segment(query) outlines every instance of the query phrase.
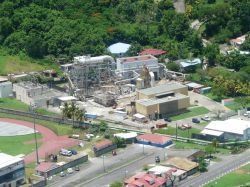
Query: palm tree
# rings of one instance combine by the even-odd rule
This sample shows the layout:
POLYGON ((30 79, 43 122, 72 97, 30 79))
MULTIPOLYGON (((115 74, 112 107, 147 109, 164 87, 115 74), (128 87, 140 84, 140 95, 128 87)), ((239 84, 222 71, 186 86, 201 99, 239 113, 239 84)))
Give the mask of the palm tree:
POLYGON ((86 118, 84 118, 86 111, 83 107, 83 109, 80 109, 78 108, 75 113, 76 119, 76 120, 81 122, 86 118))
POLYGON ((69 107, 68 103, 64 103, 64 104, 62 108, 62 118, 64 119, 66 116, 68 119, 69 115, 69 107))

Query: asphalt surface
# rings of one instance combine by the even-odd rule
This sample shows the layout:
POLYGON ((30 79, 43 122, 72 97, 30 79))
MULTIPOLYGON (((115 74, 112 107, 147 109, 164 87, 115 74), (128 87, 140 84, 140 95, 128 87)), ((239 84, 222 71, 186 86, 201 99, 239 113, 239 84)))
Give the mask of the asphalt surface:
POLYGON ((134 144, 117 153, 117 156, 106 155, 104 159, 105 172, 104 173, 103 161, 103 157, 93 158, 88 162, 82 165, 79 172, 76 172, 65 177, 56 176, 50 181, 48 186, 58 187, 84 186, 104 186, 109 184, 113 181, 119 180, 123 180, 125 176, 131 176, 137 172, 135 171, 141 170, 145 164, 154 164, 155 160, 155 156, 160 156, 161 160, 164 161, 164 152, 165 154, 165 158, 172 156, 181 156, 185 157, 191 154, 194 150, 178 150, 170 148, 163 149, 150 146, 144 146, 144 155, 143 152, 143 146, 139 144, 134 144))

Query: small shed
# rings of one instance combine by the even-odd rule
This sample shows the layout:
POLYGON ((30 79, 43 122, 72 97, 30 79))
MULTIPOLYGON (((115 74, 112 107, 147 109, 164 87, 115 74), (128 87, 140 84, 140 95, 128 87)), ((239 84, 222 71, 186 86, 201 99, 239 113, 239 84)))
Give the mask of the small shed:
POLYGON ((107 49, 110 53, 118 56, 121 57, 128 51, 131 46, 132 45, 128 44, 119 42, 114 44, 113 44, 108 47, 107 49))
POLYGON ((101 141, 96 143, 93 147, 93 150, 96 157, 97 155, 97 157, 102 155, 113 150, 117 148, 117 145, 115 144, 113 144, 113 142, 107 139, 105 139, 101 141))
POLYGON ((141 114, 137 113, 133 115, 133 119, 140 122, 144 122, 148 119, 145 118, 147 117, 141 114))
POLYGON ((137 133, 135 132, 130 132, 128 133, 120 133, 114 134, 114 137, 117 137, 125 140, 126 142, 127 143, 131 143, 135 142, 137 135, 137 133))

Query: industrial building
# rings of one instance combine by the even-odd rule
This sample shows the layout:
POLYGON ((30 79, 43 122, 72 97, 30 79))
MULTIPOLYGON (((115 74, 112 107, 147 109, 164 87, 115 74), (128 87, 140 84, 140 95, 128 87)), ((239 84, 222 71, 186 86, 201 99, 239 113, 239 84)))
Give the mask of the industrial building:
POLYGON ((156 97, 158 95, 168 93, 170 92, 183 94, 184 95, 188 95, 188 87, 179 83, 173 82, 169 82, 169 83, 158 85, 157 86, 146 89, 138 90, 137 93, 137 100, 144 99, 148 99, 156 97))
POLYGON ((115 61, 114 60, 111 56, 105 55, 103 56, 92 57, 88 56, 80 56, 74 57, 73 62, 73 64, 68 66, 64 65, 63 67, 68 78, 69 79, 70 89, 73 93, 73 94, 86 96, 90 96, 94 94, 94 91, 97 91, 100 86, 105 83, 105 84, 112 81, 112 77, 114 76, 115 65, 115 61))
POLYGON ((138 90, 137 92, 136 111, 138 113, 142 114, 150 119, 157 119, 162 118, 167 115, 172 113, 176 113, 180 111, 184 110, 190 106, 190 99, 188 95, 187 97, 187 86, 182 85, 177 83, 170 83, 162 85, 142 90, 138 90))
POLYGON ((3 98, 10 97, 14 94, 11 93, 13 93, 12 88, 12 83, 7 80, 9 79, 6 79, 0 78, 0 98, 3 98))
POLYGON ((55 90, 51 89, 49 89, 46 85, 42 85, 37 83, 27 82, 21 82, 19 83, 13 84, 13 91, 15 96, 17 100, 19 100, 29 105, 31 104, 35 105, 34 104, 39 107, 42 107, 50 105, 54 105, 55 102, 57 98, 63 96, 64 94, 55 90))
POLYGON ((156 80, 157 80, 163 76, 162 73, 163 66, 161 67, 159 63, 158 65, 158 59, 155 57, 151 55, 144 55, 140 56, 135 56, 131 57, 117 58, 117 70, 118 72, 122 72, 135 71, 139 73, 142 71, 144 65, 145 66, 150 70, 148 71, 150 71, 154 73, 154 76, 156 80))
POLYGON ((9 155, 4 153, 0 153, 0 187, 4 187, 4 186, 8 187, 12 187, 21 186, 25 181, 25 174, 24 159, 22 158, 17 157, 9 155))
POLYGON ((227 119, 229 120, 221 121, 213 121, 208 124, 201 133, 202 134, 206 136, 208 136, 209 139, 211 139, 215 138, 222 141, 225 140, 249 140, 250 138, 250 121, 248 121, 237 119, 227 119))

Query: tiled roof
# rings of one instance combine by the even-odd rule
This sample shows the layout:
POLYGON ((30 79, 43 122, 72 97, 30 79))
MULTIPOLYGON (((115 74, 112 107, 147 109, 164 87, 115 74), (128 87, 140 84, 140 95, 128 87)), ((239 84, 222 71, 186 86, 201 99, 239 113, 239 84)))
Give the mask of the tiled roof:
POLYGON ((155 134, 145 134, 137 136, 137 140, 146 141, 153 143, 158 143, 163 144, 169 141, 170 139, 171 141, 171 138, 166 136, 155 134))
POLYGON ((58 166, 54 163, 48 162, 42 162, 36 167, 36 171, 43 172, 45 172, 57 167, 58 166))
POLYGON ((139 55, 151 55, 155 56, 165 54, 168 52, 160 49, 156 49, 148 48, 150 49, 145 49, 139 53, 141 54, 139 55))
POLYGON ((98 150, 111 146, 113 144, 112 141, 105 139, 99 142, 94 145, 94 148, 98 150))

